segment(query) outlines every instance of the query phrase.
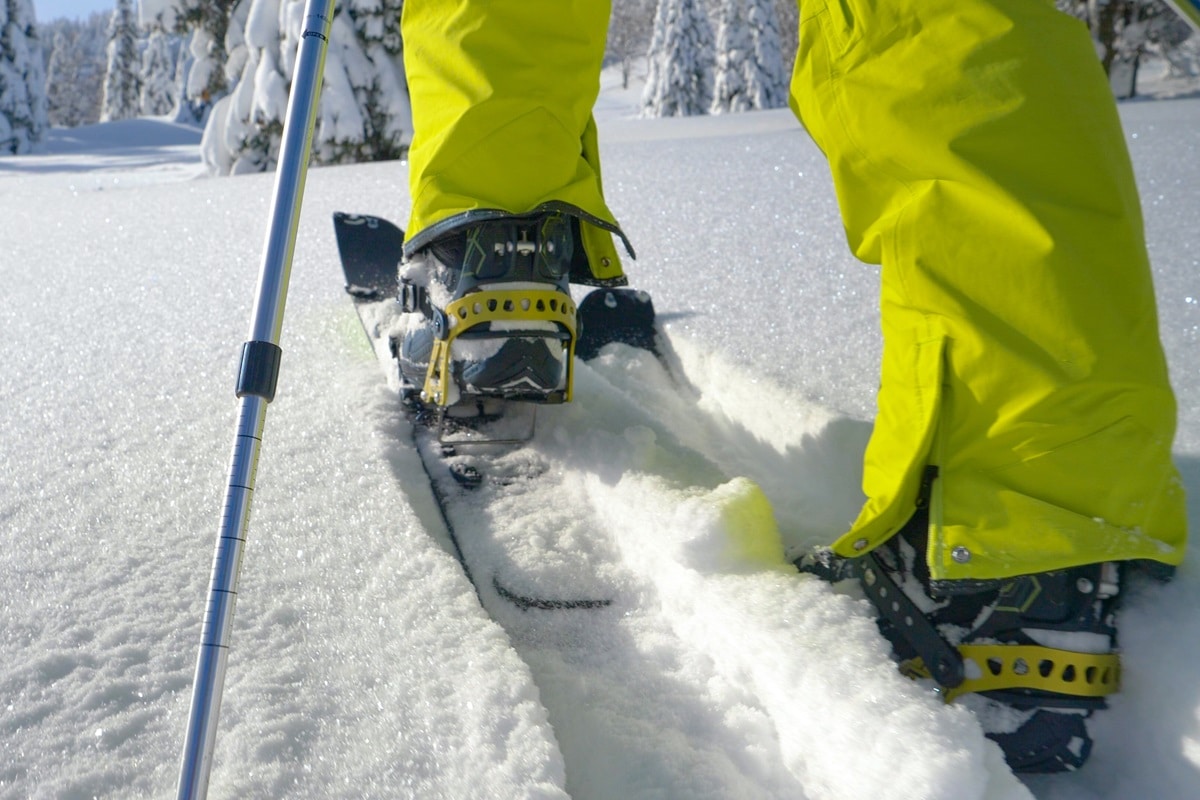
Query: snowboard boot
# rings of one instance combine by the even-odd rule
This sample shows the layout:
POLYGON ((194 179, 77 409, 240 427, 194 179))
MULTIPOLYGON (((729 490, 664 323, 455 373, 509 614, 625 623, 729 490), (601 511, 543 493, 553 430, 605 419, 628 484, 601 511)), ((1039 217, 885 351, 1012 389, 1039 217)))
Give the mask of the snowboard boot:
POLYGON ((561 213, 541 213, 533 215, 499 217, 460 227, 409 257, 400 268, 401 306, 411 317, 397 353, 404 384, 425 403, 443 408, 480 397, 548 403, 569 401, 571 392, 571 365, 576 336, 576 307, 569 293, 569 271, 578 242, 577 223, 561 213))
POLYGON ((1116 563, 1095 564, 998 580, 931 581, 926 559, 929 491, 937 469, 928 469, 916 513, 896 536, 864 557, 844 561, 829 553, 806 556, 795 563, 801 570, 832 580, 858 576, 864 592, 879 612, 879 628, 892 645, 903 672, 911 677, 933 679, 948 703, 958 697, 977 714, 987 736, 999 744, 1014 772, 1047 773, 1078 769, 1088 758, 1092 743, 1084 722, 1092 712, 1105 707, 1105 696, 1118 690, 1120 666, 1116 650, 1115 614, 1121 573, 1116 563))

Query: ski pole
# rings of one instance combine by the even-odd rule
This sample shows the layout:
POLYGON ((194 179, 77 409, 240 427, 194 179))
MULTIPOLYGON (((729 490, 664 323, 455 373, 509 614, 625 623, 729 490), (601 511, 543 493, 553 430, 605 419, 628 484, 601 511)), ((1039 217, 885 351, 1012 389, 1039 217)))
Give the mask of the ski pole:
POLYGON ((243 345, 237 388, 238 410, 222 518, 220 522, 188 720, 177 795, 180 800, 204 799, 207 793, 239 577, 267 405, 274 399, 281 354, 279 339, 299 217, 335 0, 307 0, 303 27, 285 121, 268 227, 248 342, 243 345))

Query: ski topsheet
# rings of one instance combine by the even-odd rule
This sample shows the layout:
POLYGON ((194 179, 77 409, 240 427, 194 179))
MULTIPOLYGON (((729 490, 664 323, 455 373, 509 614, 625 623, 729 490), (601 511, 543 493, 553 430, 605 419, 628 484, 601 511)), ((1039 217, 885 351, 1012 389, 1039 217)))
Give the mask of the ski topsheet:
MULTIPOLYGON (((457 558, 484 602, 494 597, 523 610, 569 610, 605 608, 612 605, 616 589, 601 571, 580 562, 591 546, 602 546, 606 536, 589 528, 597 523, 572 511, 587 503, 571 501, 572 486, 565 485, 539 445, 540 437, 554 436, 553 430, 539 430, 538 417, 554 413, 535 404, 493 399, 445 411, 422 403, 418 392, 404 385, 395 361, 396 346, 405 329, 405 318, 397 301, 397 275, 404 235, 400 229, 382 218, 336 213, 334 223, 346 287, 373 348, 401 393, 404 412, 410 420, 414 444, 457 558)), ((595 357, 607 343, 622 342, 659 356, 652 303, 646 294, 626 289, 596 289, 579 303, 579 339, 575 351, 583 361, 595 357)))

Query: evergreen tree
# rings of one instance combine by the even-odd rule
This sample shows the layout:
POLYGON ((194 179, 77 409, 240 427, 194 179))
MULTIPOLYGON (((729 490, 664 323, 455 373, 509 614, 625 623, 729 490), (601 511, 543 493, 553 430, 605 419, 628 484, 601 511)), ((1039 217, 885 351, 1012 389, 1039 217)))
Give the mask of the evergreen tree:
POLYGON ((140 75, 141 93, 139 103, 142 114, 153 116, 169 115, 176 107, 177 101, 175 77, 178 46, 161 27, 155 26, 148 39, 142 55, 140 75))
POLYGON ((781 107, 787 102, 787 81, 781 51, 779 30, 773 0, 722 0, 717 41, 717 62, 711 113, 747 111, 781 107))
POLYGON ((46 92, 49 124, 70 127, 94 123, 99 121, 107 62, 105 51, 107 43, 108 14, 95 13, 86 21, 63 19, 55 20, 43 29, 43 36, 53 43, 48 56, 46 76, 46 92))
POLYGON ((791 67, 794 62, 798 49, 799 25, 799 4, 794 0, 775 0, 774 5, 776 18, 779 24, 781 59, 789 75, 789 83, 791 67))
POLYGON ((1162 47, 1161 53, 1168 66, 1169 74, 1175 77, 1188 78, 1200 77, 1200 36, 1194 30, 1186 37, 1180 37, 1178 43, 1162 47))
POLYGON ((32 0, 0 0, 0 154, 20 154, 28 152, 41 140, 48 125, 46 107, 44 62, 40 40, 37 32, 32 0))
POLYGON ((399 159, 406 153, 412 125, 399 24, 403 0, 347 0, 342 25, 337 20, 324 73, 329 100, 324 99, 318 114, 317 134, 313 140, 317 163, 347 163, 399 159))
MULTIPOLYGON (((403 155, 411 123, 403 69, 399 23, 401 0, 348 0, 338 6, 333 20, 313 143, 313 159, 318 164, 393 159, 403 155)), ((202 155, 211 172, 238 173, 273 169, 277 159, 289 90, 303 24, 303 0, 251 0, 230 21, 226 39, 229 51, 226 76, 233 87, 231 94, 215 107, 206 129, 202 155)))
POLYGON ((190 65, 187 75, 184 95, 202 117, 228 90, 227 71, 228 54, 226 44, 228 26, 237 6, 246 7, 246 0, 175 0, 172 9, 177 32, 189 34, 188 61, 190 65))
POLYGON ((655 5, 653 0, 614 0, 606 43, 605 62, 618 64, 621 70, 622 80, 622 88, 628 88, 630 75, 635 59, 646 55, 655 14, 655 5))
POLYGON ((77 48, 78 33, 74 34, 66 29, 60 28, 55 32, 47 72, 47 106, 49 122, 53 125, 73 127, 89 122, 90 105, 81 91, 81 71, 80 54, 77 48))
POLYGON ((173 94, 177 101, 174 116, 176 122, 187 124, 197 125, 203 122, 208 107, 202 102, 188 96, 188 79, 195 61, 186 41, 181 44, 176 57, 173 84, 173 94))
POLYGON ((659 0, 648 57, 649 71, 642 101, 642 116, 654 117, 696 115, 707 113, 712 103, 713 83, 713 37, 710 23, 698 0, 659 0))
POLYGON ((1056 0, 1057 8, 1086 21, 1096 43, 1102 65, 1118 97, 1124 98, 1136 95, 1137 74, 1142 61, 1148 54, 1162 57, 1176 69, 1190 61, 1183 46, 1193 34, 1191 26, 1161 0, 1056 0))
POLYGON ((140 109, 140 58, 138 50, 138 29, 131 0, 117 0, 117 5, 112 15, 109 27, 108 59, 104 87, 104 97, 101 117, 103 121, 128 119, 138 116, 140 109))

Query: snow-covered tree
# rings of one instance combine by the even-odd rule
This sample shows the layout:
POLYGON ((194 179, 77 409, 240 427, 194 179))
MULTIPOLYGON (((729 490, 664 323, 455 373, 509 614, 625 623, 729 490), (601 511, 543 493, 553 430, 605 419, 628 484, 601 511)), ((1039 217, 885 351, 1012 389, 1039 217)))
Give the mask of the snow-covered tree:
POLYGON ((41 140, 48 125, 46 108, 44 63, 41 45, 37 30, 32 0, 0 0, 0 154, 21 154, 27 152, 41 140))
POLYGON ((174 96, 177 100, 174 116, 174 120, 180 123, 198 125, 203 123, 209 106, 201 100, 188 97, 188 79, 195 61, 194 57, 190 51, 187 40, 183 40, 176 58, 174 78, 174 96))
POLYGON ((698 115, 707 113, 712 103, 713 77, 713 39, 711 25, 705 12, 698 0, 659 0, 648 58, 648 76, 642 99, 642 115, 652 117, 698 115))
POLYGON ((717 56, 711 113, 735 112, 782 107, 787 101, 787 74, 781 55, 779 28, 773 0, 721 0, 716 50, 717 56))
POLYGON ((319 163, 344 163, 398 159, 405 153, 412 127, 399 24, 403 0, 347 0, 341 22, 335 17, 333 34, 324 73, 325 85, 313 150, 319 163))
MULTIPOLYGON (((189 64, 184 95, 202 117, 228 90, 227 71, 228 54, 226 44, 227 30, 236 6, 245 6, 248 0, 173 0, 169 4, 177 32, 189 34, 189 40, 187 60, 189 64)), ((157 0, 158 5, 164 0, 157 0)))
POLYGON ((782 59, 789 71, 795 60, 798 48, 799 28, 799 4, 794 0, 775 0, 775 11, 779 25, 782 59))
POLYGON ((1056 0, 1059 8, 1087 22, 1097 47, 1101 63, 1118 97, 1130 97, 1136 94, 1137 75, 1142 61, 1149 54, 1165 58, 1175 69, 1183 63, 1179 53, 1180 48, 1193 34, 1193 28, 1162 0, 1056 0))
POLYGON ((1168 47, 1164 47, 1161 54, 1167 63, 1169 74, 1180 78, 1195 78, 1200 77, 1200 35, 1194 32, 1190 36, 1178 44, 1168 47))
POLYGON ((178 45, 167 32, 160 27, 155 27, 150 34, 142 54, 140 77, 141 94, 139 104, 143 115, 160 116, 170 114, 176 107, 177 101, 175 77, 178 45))
POLYGON ((95 13, 84 21, 64 19, 55 20, 43 29, 43 33, 52 44, 47 62, 46 81, 47 110, 50 124, 69 127, 94 123, 99 121, 107 62, 105 51, 107 44, 108 13, 95 13))
POLYGON ((47 72, 47 103, 48 117, 51 124, 69 127, 74 127, 96 120, 90 116, 96 104, 94 95, 90 97, 84 92, 80 78, 82 69, 81 54, 76 45, 77 34, 61 29, 55 32, 47 72))
POLYGON ((151 31, 156 28, 169 32, 176 31, 181 22, 180 15, 185 4, 183 0, 138 0, 138 20, 142 29, 151 31))
POLYGON ((648 49, 655 12, 655 0, 613 0, 606 45, 605 62, 611 64, 616 63, 621 68, 622 88, 628 88, 629 80, 633 65, 636 59, 645 57, 648 49))
POLYGON ((179 0, 138 0, 139 26, 145 35, 140 74, 141 82, 140 104, 143 114, 157 116, 173 114, 177 121, 192 121, 188 112, 180 109, 186 105, 183 88, 186 84, 179 81, 179 63, 184 52, 184 44, 179 32, 179 0))
MULTIPOLYGON (((334 16, 313 143, 313 158, 316 163, 341 163, 398 158, 404 153, 411 119, 403 70, 399 23, 401 0, 349 0, 338 5, 334 16)), ((202 155, 211 172, 240 173, 273 169, 277 159, 290 85, 302 32, 304 0, 249 0, 236 8, 225 39, 229 55, 226 75, 234 90, 213 109, 202 144, 202 155)))
POLYGON ((105 121, 128 119, 138 116, 140 109, 140 58, 138 48, 138 28, 132 0, 118 0, 109 27, 108 60, 104 86, 104 96, 101 119, 105 121))

